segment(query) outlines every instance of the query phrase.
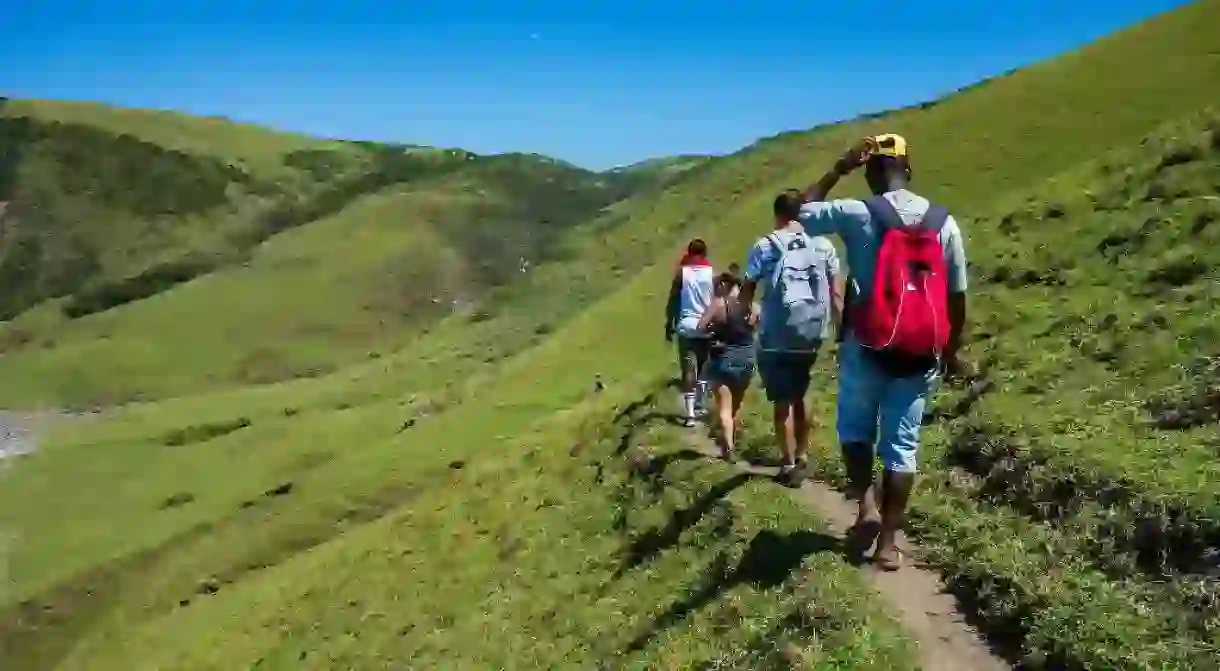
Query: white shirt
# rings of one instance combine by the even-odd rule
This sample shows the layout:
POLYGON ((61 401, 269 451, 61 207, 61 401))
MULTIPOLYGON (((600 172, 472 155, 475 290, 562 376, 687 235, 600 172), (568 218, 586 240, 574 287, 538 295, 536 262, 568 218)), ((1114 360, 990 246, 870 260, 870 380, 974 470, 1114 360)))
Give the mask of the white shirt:
POLYGON ((705 333, 698 331, 698 323, 709 306, 713 295, 714 270, 710 265, 700 266, 681 266, 681 283, 677 330, 679 334, 685 337, 707 337, 705 333))

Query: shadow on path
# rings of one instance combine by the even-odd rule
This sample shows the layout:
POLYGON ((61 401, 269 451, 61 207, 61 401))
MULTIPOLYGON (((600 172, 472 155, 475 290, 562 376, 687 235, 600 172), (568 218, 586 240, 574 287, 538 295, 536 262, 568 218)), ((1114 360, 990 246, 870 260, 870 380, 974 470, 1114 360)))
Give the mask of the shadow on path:
POLYGON ((723 596, 726 592, 739 585, 748 584, 759 590, 772 589, 781 585, 800 567, 807 556, 823 552, 839 552, 840 540, 826 534, 804 530, 788 534, 781 534, 771 530, 762 530, 752 538, 745 552, 735 567, 730 568, 728 556, 722 551, 704 572, 700 581, 689 596, 673 603, 628 644, 623 654, 638 652, 645 648, 650 641, 666 629, 676 625, 690 615, 723 596))

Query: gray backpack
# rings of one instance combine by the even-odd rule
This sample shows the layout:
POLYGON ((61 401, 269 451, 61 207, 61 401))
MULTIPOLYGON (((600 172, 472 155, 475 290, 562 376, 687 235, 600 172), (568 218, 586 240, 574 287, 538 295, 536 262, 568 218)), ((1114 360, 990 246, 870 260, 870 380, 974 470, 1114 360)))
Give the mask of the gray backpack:
POLYGON ((812 239, 804 233, 792 233, 786 245, 777 231, 767 238, 780 254, 773 272, 767 308, 771 313, 765 315, 767 348, 797 351, 809 351, 816 350, 824 335, 829 315, 830 290, 829 285, 829 261, 825 252, 815 247, 812 239))

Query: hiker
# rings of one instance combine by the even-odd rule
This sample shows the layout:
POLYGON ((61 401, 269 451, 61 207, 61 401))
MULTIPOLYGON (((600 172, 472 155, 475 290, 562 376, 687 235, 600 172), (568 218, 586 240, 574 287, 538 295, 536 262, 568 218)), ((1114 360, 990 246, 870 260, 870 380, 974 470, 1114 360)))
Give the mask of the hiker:
POLYGON ((738 299, 743 305, 753 306, 758 284, 765 285, 760 307, 757 365, 768 400, 772 403, 775 434, 784 458, 776 479, 790 487, 800 487, 808 448, 809 420, 805 399, 810 383, 811 370, 822 342, 828 336, 832 321, 837 320, 839 300, 837 251, 827 238, 809 236, 798 220, 802 199, 800 192, 790 190, 777 196, 773 203, 774 231, 758 240, 749 252, 745 278, 738 299))
POLYGON ((708 332, 713 342, 712 354, 708 366, 708 376, 716 403, 718 425, 716 435, 722 458, 731 461, 734 451, 741 406, 754 373, 754 335, 755 321, 751 315, 757 311, 739 302, 740 278, 731 272, 725 272, 716 277, 713 300, 699 322, 699 329, 708 332))
POLYGON ((905 138, 888 133, 865 139, 842 156, 828 173, 807 189, 799 218, 808 233, 838 235, 844 243, 853 286, 846 311, 850 328, 841 347, 837 417, 837 432, 849 481, 849 497, 858 502, 857 520, 849 536, 861 556, 876 542, 873 560, 884 570, 897 570, 902 562, 895 536, 904 524, 905 511, 915 479, 920 428, 926 401, 946 374, 956 376, 962 367, 958 356, 966 312, 966 261, 961 231, 947 210, 908 190, 912 174, 905 138), (874 196, 865 200, 825 200, 840 178, 864 165, 865 179, 874 196), (878 454, 883 462, 879 517, 873 493, 874 461, 878 454))
POLYGON ((703 373, 709 356, 710 340, 707 333, 699 329, 699 323, 712 298, 714 271, 707 258, 707 246, 703 240, 696 238, 690 242, 675 272, 667 301, 665 335, 667 342, 672 342, 675 332, 678 337, 677 350, 682 384, 683 422, 686 427, 695 427, 697 416, 706 412, 707 386, 703 373))

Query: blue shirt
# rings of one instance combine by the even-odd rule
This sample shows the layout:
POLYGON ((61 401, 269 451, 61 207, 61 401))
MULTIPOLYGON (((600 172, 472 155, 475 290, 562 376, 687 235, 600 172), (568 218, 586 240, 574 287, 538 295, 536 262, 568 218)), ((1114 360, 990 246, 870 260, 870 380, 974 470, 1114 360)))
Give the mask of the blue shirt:
MULTIPOLYGON (((809 235, 837 235, 842 239, 855 296, 868 296, 871 291, 880 239, 880 232, 874 224, 864 202, 852 199, 838 199, 829 201, 806 203, 801 209, 799 220, 809 235)), ((948 272, 948 290, 953 293, 964 293, 967 288, 966 259, 961 231, 953 217, 949 216, 942 228, 939 237, 944 251, 948 272)), ((929 201, 907 190, 903 189, 884 194, 885 198, 893 204, 904 224, 909 226, 920 221, 930 207, 929 201)))

